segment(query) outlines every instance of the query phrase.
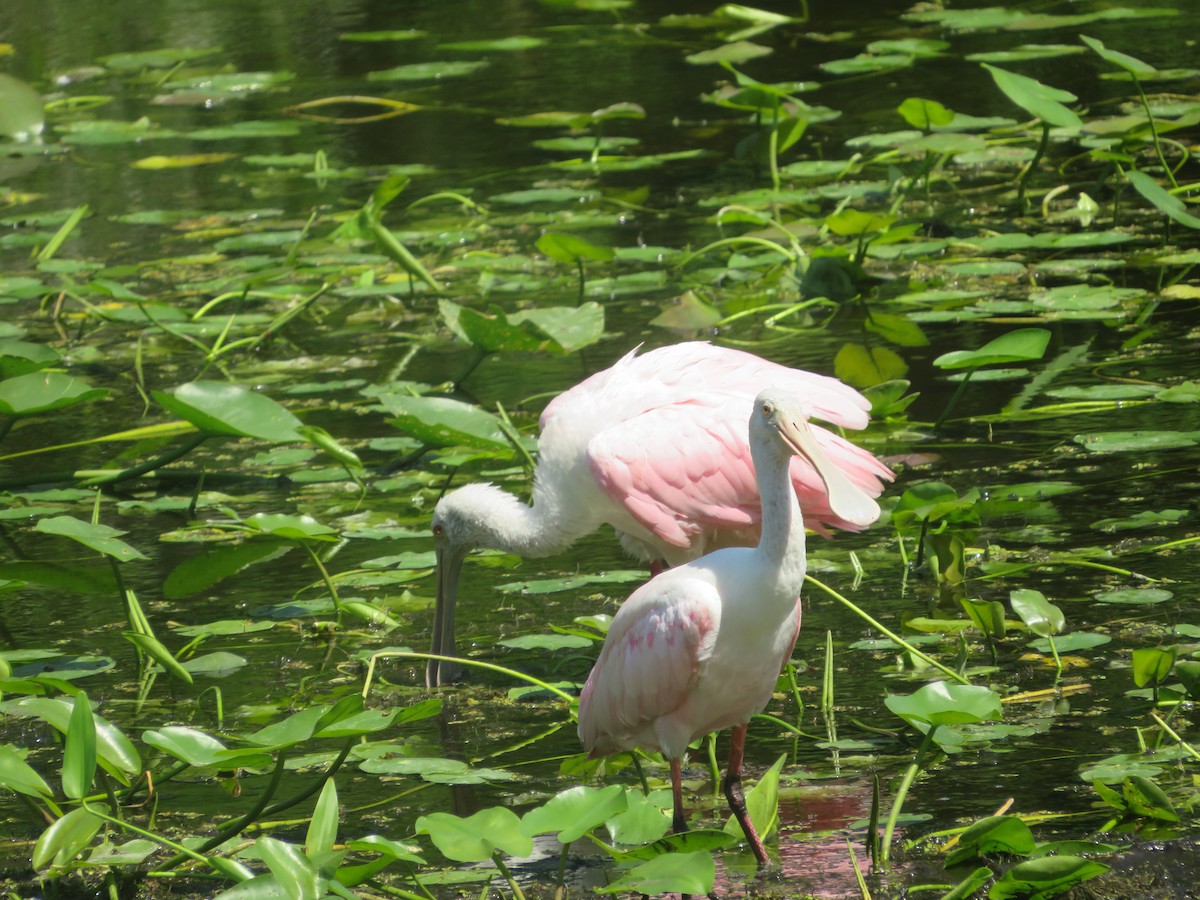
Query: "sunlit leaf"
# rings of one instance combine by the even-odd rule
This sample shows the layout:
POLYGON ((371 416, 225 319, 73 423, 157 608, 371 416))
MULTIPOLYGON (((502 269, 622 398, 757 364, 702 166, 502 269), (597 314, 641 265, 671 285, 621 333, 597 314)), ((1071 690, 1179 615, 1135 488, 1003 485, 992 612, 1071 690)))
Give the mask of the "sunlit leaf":
POLYGON ((0 744, 0 785, 15 792, 39 799, 43 799, 53 796, 53 791, 36 771, 26 763, 24 757, 17 748, 9 744, 0 744))
POLYGON ((988 892, 988 900, 1015 900, 1020 897, 1026 900, 1047 900, 1078 884, 1097 876, 1108 870, 1109 865, 1073 856, 1051 856, 1022 862, 1005 871, 988 892))
POLYGON ((1141 195, 1161 212, 1173 220, 1189 228, 1200 229, 1200 218, 1188 212, 1182 199, 1164 189, 1148 175, 1138 170, 1129 170, 1124 173, 1127 179, 1141 195))
POLYGON ((366 78, 370 82, 439 80, 470 75, 488 66, 489 62, 485 60, 473 61, 442 61, 410 64, 398 66, 390 69, 367 72, 366 78))
POLYGON ((42 133, 44 126, 43 102, 41 95, 28 84, 8 74, 0 73, 0 136, 21 142, 37 139, 42 133))
POLYGON ((419 817, 414 826, 416 834, 427 834, 441 853, 448 858, 461 862, 476 862, 490 859, 493 851, 498 850, 513 856, 527 856, 532 849, 533 841, 522 829, 520 819, 507 807, 490 807, 465 818, 443 813, 434 813, 419 817))
POLYGON ((856 344, 845 344, 837 353, 834 364, 836 377, 856 387, 863 388, 901 378, 908 372, 908 366, 900 356, 888 348, 876 346, 869 348, 856 344))
POLYGON ((1010 603, 1014 611, 1032 632, 1043 637, 1054 635, 1062 631, 1065 626, 1065 617, 1060 608, 1047 600, 1042 593, 1031 589, 1017 589, 1010 592, 1010 603))
POLYGON ((1171 672, 1179 652, 1179 644, 1163 647, 1149 647, 1132 650, 1132 667, 1134 682, 1139 688, 1149 684, 1162 684, 1171 672))
POLYGON ((1010 100, 1049 125, 1070 129, 1079 129, 1084 125, 1079 116, 1063 104, 1076 102, 1078 98, 1070 92, 1043 84, 1036 79, 983 63, 983 67, 989 72, 997 85, 1010 100))
POLYGON ((160 155, 145 157, 132 162, 134 168, 149 170, 161 170, 185 168, 216 164, 236 158, 237 154, 227 153, 210 153, 206 154, 198 154, 167 156, 160 155))
POLYGON ((0 381, 0 414, 21 417, 47 412, 106 396, 109 391, 92 387, 83 380, 59 372, 35 371, 0 381))
POLYGON ((273 545, 266 541, 248 541, 235 544, 224 544, 206 547, 198 554, 182 561, 169 573, 163 584, 163 592, 166 597, 176 599, 205 590, 249 566, 262 561, 275 558, 288 550, 285 546, 273 545))
POLYGON ((908 98, 896 109, 911 127, 927 130, 935 126, 942 126, 947 125, 954 119, 954 113, 937 101, 920 98, 908 98))
POLYGON ((888 695, 885 699, 885 704, 893 713, 911 723, 921 723, 934 726, 973 723, 1001 717, 1000 697, 993 690, 982 686, 955 684, 938 681, 926 685, 910 695, 888 695))
POLYGON ((701 64, 724 63, 736 65, 760 57, 771 54, 771 48, 747 41, 737 41, 709 50, 700 51, 689 55, 685 57, 686 61, 693 64, 701 64))
POLYGON ((122 562, 147 558, 143 553, 121 540, 119 536, 127 533, 102 524, 89 523, 69 515, 62 515, 53 517, 39 519, 35 528, 39 532, 67 537, 104 555, 122 562))
POLYGON ((69 811, 56 821, 39 836, 34 846, 32 856, 32 865, 34 869, 41 869, 52 863, 57 866, 65 865, 78 856, 88 846, 104 824, 103 820, 88 810, 81 807, 69 811))
POLYGON ((1171 599, 1174 595, 1172 591, 1162 588, 1147 588, 1131 588, 1097 592, 1093 598, 1098 602, 1103 603, 1141 605, 1161 603, 1171 599))
POLYGON ((1090 453, 1140 453, 1193 447, 1200 439, 1200 431, 1183 432, 1179 431, 1118 431, 1116 432, 1100 432, 1074 435, 1073 440, 1090 453))
POLYGON ((153 391, 154 399, 169 412, 194 425, 200 430, 214 434, 257 438, 274 442, 302 441, 303 437, 297 430, 301 423, 294 415, 271 398, 238 385, 224 382, 198 381, 181 385, 169 392, 153 391))
POLYGON ((596 890, 606 893, 617 893, 631 891, 654 895, 665 893, 696 894, 705 895, 711 891, 715 880, 715 864, 710 851, 703 850, 694 852, 674 852, 656 857, 631 869, 620 878, 596 890))
POLYGON ((959 835, 957 847, 946 857, 946 866, 955 866, 973 859, 980 855, 995 853, 1004 853, 1022 856, 1029 856, 1035 848, 1035 839, 1028 825, 1015 816, 1003 815, 987 817, 976 822, 959 835))
POLYGON ((556 839, 563 844, 568 844, 617 815, 627 811, 626 789, 618 784, 599 789, 586 786, 578 786, 562 791, 524 815, 522 819, 522 829, 531 836, 546 833, 556 833, 556 839))
POLYGON ((1024 328, 1009 332, 987 343, 976 350, 961 350, 943 354, 933 360, 934 365, 947 370, 953 370, 994 365, 1003 365, 1040 359, 1044 356, 1051 335, 1048 330, 1039 328, 1024 328))

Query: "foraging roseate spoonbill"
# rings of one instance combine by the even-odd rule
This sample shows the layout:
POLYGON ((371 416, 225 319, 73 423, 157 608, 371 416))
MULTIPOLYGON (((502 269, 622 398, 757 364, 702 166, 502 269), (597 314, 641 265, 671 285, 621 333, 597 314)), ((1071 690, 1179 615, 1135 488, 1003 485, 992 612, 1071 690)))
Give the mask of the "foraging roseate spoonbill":
POLYGON ((659 751, 670 760, 676 833, 686 830, 681 784, 681 760, 690 742, 703 735, 732 726, 731 748, 722 789, 760 865, 768 864, 767 853, 748 815, 739 781, 748 719, 765 707, 795 644, 801 622, 800 592, 806 569, 804 519, 788 472, 793 453, 807 459, 824 483, 830 509, 850 524, 867 525, 879 514, 874 500, 851 482, 826 454, 807 422, 809 410, 804 400, 772 388, 757 395, 749 425, 749 440, 761 502, 761 536, 756 547, 723 548, 655 576, 626 600, 612 621, 602 651, 581 692, 577 727, 582 744, 593 757, 636 748, 659 751))
MULTIPOLYGON (((431 654, 455 657, 455 608, 458 583, 465 555, 473 548, 492 548, 534 558, 559 552, 605 523, 615 526, 624 548, 656 570, 690 560, 720 546, 750 546, 758 539, 760 510, 746 428, 755 393, 767 384, 802 397, 810 414, 836 425, 857 429, 867 425, 869 402, 839 380, 769 362, 747 352, 689 341, 638 354, 636 348, 613 365, 558 396, 543 411, 531 506, 491 484, 470 484, 446 495, 436 506, 432 521, 437 561, 437 594, 431 654)), ((851 521, 831 507, 825 484, 808 461, 798 457, 791 466, 791 481, 810 526, 826 535, 828 526, 857 531, 878 517, 878 507, 868 498, 868 512, 851 521)), ((867 451, 818 426, 811 427, 817 441, 851 483, 874 498, 892 478, 891 471, 867 451)), ((431 659, 426 680, 430 687, 455 679, 460 667, 431 659)))

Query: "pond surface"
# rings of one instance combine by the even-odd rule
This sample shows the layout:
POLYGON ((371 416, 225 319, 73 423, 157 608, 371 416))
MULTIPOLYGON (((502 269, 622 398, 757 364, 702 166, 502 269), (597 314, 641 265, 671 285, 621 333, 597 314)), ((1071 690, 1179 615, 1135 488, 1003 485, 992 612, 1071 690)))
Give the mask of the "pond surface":
MULTIPOLYGON (((529 437, 547 400, 636 347, 705 338, 857 383, 907 379, 912 405, 881 403, 860 442, 897 469, 881 522, 864 533, 810 539, 810 571, 883 623, 1005 698, 1003 727, 980 726, 916 782, 905 806, 897 869, 874 886, 885 897, 918 883, 958 884, 923 838, 1011 807, 1043 841, 1090 838, 1117 813, 1091 786, 1148 777, 1170 796, 1180 821, 1128 814, 1105 840, 1192 839, 1195 761, 1151 717, 1168 718, 1185 741, 1197 737, 1180 675, 1135 685, 1134 652, 1168 646, 1184 662, 1200 647, 1195 526, 1200 431, 1196 231, 1160 215, 1115 173, 1140 166, 1162 178, 1139 115, 1137 90, 1077 40, 1081 32, 1176 75, 1146 79, 1180 185, 1196 180, 1195 8, 1130 0, 1120 16, 1101 3, 1004 5, 1077 20, 931 20, 905 2, 810 3, 808 24, 664 3, 17 3, 0 5, 1 67, 47 99, 45 144, 0 156, 0 337, 53 347, 58 368, 107 395, 18 419, 0 446, 4 556, 0 649, 20 677, 54 674, 78 686, 129 736, 176 723, 233 735, 359 691, 371 652, 428 646, 433 589, 429 514, 447 483, 483 478, 528 491, 520 457, 502 440, 433 443, 396 424, 403 397, 431 392, 494 413, 499 405, 529 437), (245 620, 245 634, 212 634, 200 646, 244 661, 185 683, 139 668, 107 560, 36 525, 58 514, 91 520, 96 494, 87 479, 154 457, 174 435, 149 433, 47 449, 176 420, 150 395, 198 379, 235 382, 271 397, 363 459, 360 483, 311 443, 208 440, 185 458, 103 490, 96 516, 146 557, 119 566, 160 639, 175 652, 213 621, 245 620), (343 598, 361 597, 394 618, 391 629, 337 616, 308 551, 289 543, 200 589, 175 589, 180 565, 248 533, 231 529, 256 513, 307 514, 334 530, 321 558, 343 598), (1021 200, 1015 187, 1042 134, 971 55, 1030 45, 1074 45, 1071 52, 994 63, 1074 93, 1091 126, 1083 135, 1054 132, 1021 200), (780 157, 782 183, 773 191, 761 115, 729 104, 733 70, 696 56, 741 41, 762 48, 719 58, 788 96, 783 110, 809 124, 780 157), (961 394, 938 358, 1031 326, 1049 332, 1046 354, 976 373, 961 394), (915 96, 979 118, 976 145, 913 147, 897 107, 915 96), (1063 610, 1061 672, 1010 607, 1010 591, 1038 591, 1063 610), (445 303, 493 315, 559 310, 552 324, 485 348, 445 303), (400 192, 382 218, 417 266, 350 225, 389 178, 400 192), (992 651, 959 599, 1002 602, 1009 628, 992 651), (609 253, 564 264, 536 243, 546 232, 575 234, 609 253), (958 498, 922 528, 904 492, 932 482, 958 498), (834 297, 803 278, 819 255, 841 262, 834 297), (848 233, 825 218, 849 208, 891 218, 848 233), (847 345, 888 352, 872 379, 846 357, 847 345), (1074 211, 1081 191, 1100 206, 1086 223, 1074 211), (707 245, 747 233, 774 245, 707 245), (84 204, 56 253, 44 248, 84 204), (811 254, 796 257, 774 218, 811 254), (841 173, 816 172, 822 160, 847 161, 841 173)), ((795 661, 802 709, 783 685, 767 711, 803 733, 760 719, 751 724, 746 764, 755 779, 783 754, 778 871, 756 882, 749 854, 718 853, 718 890, 859 897, 843 830, 852 825, 858 854, 877 776, 886 804, 920 740, 883 704, 886 693, 910 693, 937 675, 815 588, 808 593, 795 661), (833 720, 820 710, 826 631, 833 634, 833 720)), ((569 716, 545 694, 511 698, 512 678, 484 671, 441 693, 441 714, 399 727, 392 754, 460 760, 503 775, 433 778, 343 770, 338 779, 344 833, 414 841, 431 864, 442 859, 413 829, 421 815, 505 806, 520 812, 575 784, 637 783, 631 769, 587 769, 569 716)), ((545 560, 483 554, 466 564, 461 591, 460 650, 568 687, 586 677, 599 643, 518 649, 499 644, 614 610, 642 576, 520 591, 513 584, 635 569, 608 532, 545 560)), ((27 690, 4 686, 3 736, 57 785, 55 733, 14 706, 27 690)), ((209 772, 162 793, 159 815, 228 816, 234 782, 209 772)), ((380 661, 370 704, 403 706, 426 698, 421 659, 380 661)), ((9 860, 26 861, 42 825, 6 791, 0 797, 9 860)), ((701 747, 688 770, 689 809, 709 827, 723 817, 701 747)), ((527 893, 553 893, 559 844, 540 837, 532 860, 513 867, 527 893)), ((579 840, 569 852, 568 885, 590 889, 615 877, 607 857, 579 840)), ((283 779, 300 787, 334 755, 322 744, 283 779)), ((262 824, 262 832, 303 842, 303 817, 262 824)), ((268 769, 250 764, 236 789, 254 796, 268 769)), ((477 868, 447 874, 478 895, 477 868)), ((428 890, 454 896, 429 867, 428 890)))

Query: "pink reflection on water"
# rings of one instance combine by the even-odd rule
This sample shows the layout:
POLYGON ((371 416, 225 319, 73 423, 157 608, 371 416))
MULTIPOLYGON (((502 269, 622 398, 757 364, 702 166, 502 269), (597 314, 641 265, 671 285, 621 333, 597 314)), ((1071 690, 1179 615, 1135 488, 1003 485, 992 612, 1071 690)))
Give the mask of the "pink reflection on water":
MULTIPOLYGON (((773 858, 777 856, 779 865, 762 874, 757 872, 753 856, 748 852, 718 854, 715 893, 719 896, 761 895, 766 896, 811 897, 832 900, 861 897, 846 841, 848 825, 868 816, 871 799, 871 784, 863 779, 836 779, 782 790, 779 802, 781 832, 777 840, 768 842, 773 858)), ((860 868, 866 873, 869 865, 860 833, 855 832, 851 838, 860 868)))

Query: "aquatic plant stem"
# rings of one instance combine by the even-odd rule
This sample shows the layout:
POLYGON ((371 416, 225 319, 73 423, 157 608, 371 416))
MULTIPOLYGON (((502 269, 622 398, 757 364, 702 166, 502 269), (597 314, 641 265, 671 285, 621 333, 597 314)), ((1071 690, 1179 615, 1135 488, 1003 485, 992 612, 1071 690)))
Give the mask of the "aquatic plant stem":
POLYGON ((881 866, 888 867, 890 860, 890 850, 895 826, 908 791, 920 770, 923 761, 933 743, 933 736, 937 729, 938 725, 931 725, 926 733, 913 761, 905 772, 892 804, 886 823, 880 851, 881 866))
POLYGON ((314 564, 317 568, 328 591, 336 609, 340 615, 343 611, 339 595, 326 568, 313 548, 306 542, 300 542, 302 546, 309 555, 314 564))
POLYGON ((438 660, 454 662, 463 665, 495 672, 532 684, 557 696, 573 708, 577 702, 576 698, 562 690, 534 677, 512 669, 476 660, 410 651, 383 651, 371 655, 362 693, 364 699, 368 696, 374 673, 377 660, 385 658, 407 659, 424 661, 431 660, 438 660))
MULTIPOLYGON (((140 464, 114 473, 96 476, 81 482, 80 487, 90 487, 105 486, 133 478, 162 467, 184 456, 213 435, 201 432, 193 436, 189 441, 140 464)), ((81 471, 79 475, 90 474, 81 471)))
POLYGON ((806 574, 805 581, 819 588, 831 597, 855 613, 872 627, 916 657, 961 684, 971 684, 966 677, 932 658, 896 634, 844 596, 814 577, 806 574))
POLYGON ((516 900, 525 900, 525 896, 517 883, 504 863, 498 850, 494 850, 491 857, 494 864, 508 883, 516 900))

